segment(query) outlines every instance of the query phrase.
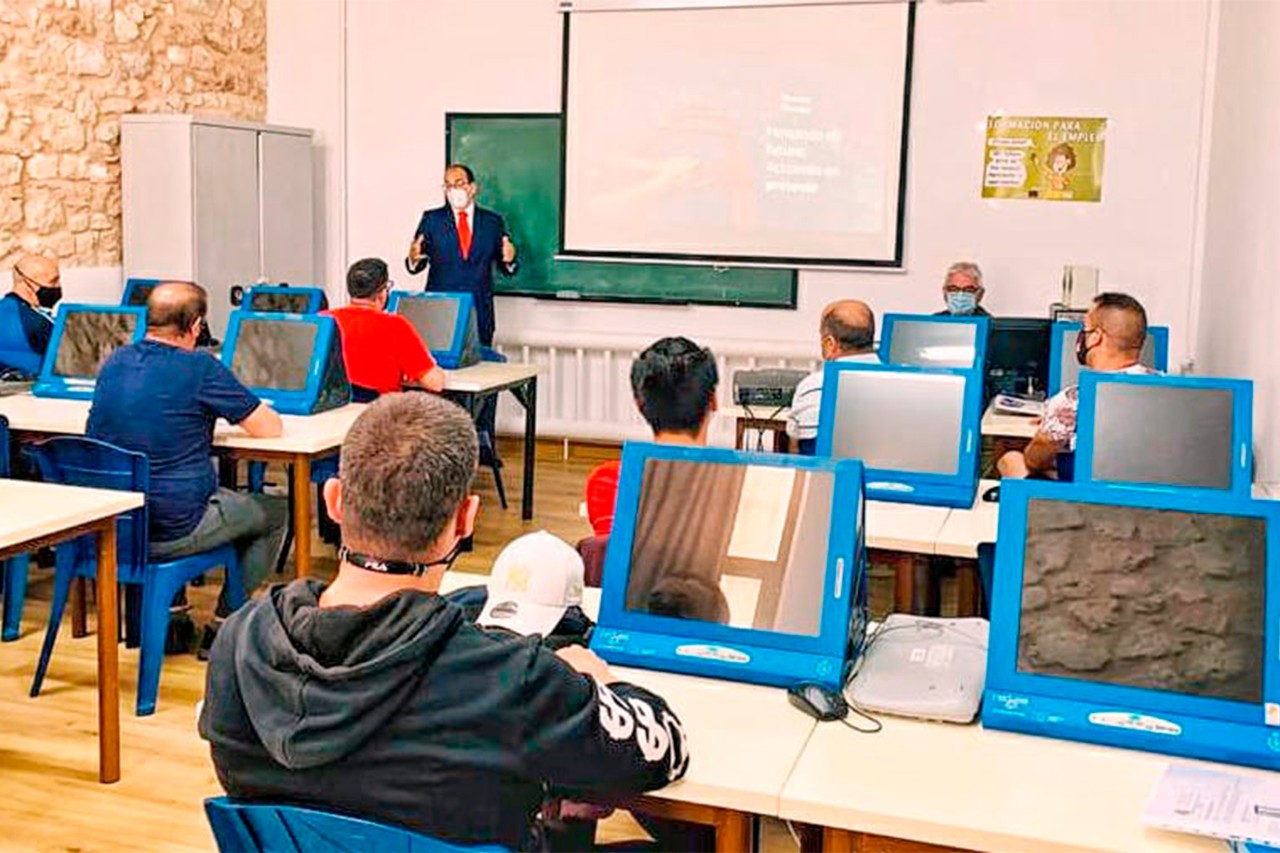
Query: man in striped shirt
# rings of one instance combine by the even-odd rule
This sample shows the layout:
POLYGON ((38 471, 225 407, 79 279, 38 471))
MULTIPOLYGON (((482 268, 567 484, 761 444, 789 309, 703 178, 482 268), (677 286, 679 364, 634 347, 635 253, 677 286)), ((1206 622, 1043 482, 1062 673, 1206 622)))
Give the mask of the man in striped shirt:
MULTIPOLYGON (((820 345, 824 361, 880 362, 874 346, 876 323, 874 312, 865 302, 850 299, 833 302, 825 307, 820 322, 820 345)), ((820 369, 802 380, 797 386, 788 418, 788 434, 798 442, 799 453, 812 456, 815 447, 820 416, 824 371, 820 369)))

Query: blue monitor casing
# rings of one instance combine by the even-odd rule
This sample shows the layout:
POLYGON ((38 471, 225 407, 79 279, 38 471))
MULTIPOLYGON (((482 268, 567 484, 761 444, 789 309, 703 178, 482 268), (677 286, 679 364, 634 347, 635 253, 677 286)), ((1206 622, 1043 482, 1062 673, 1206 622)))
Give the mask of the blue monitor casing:
POLYGON ((867 621, 862 468, 859 462, 629 442, 624 448, 614 526, 607 553, 599 618, 590 647, 611 663, 773 685, 813 680, 838 688, 861 649, 867 621))
MULTIPOLYGON (((1078 322, 1054 321, 1050 334, 1050 349, 1048 383, 1046 393, 1051 396, 1068 387, 1077 384, 1079 375, 1083 369, 1076 360, 1075 351, 1077 334, 1084 326, 1078 322)), ((1168 368, 1169 328, 1162 326, 1148 326, 1146 339, 1140 357, 1140 363, 1164 373, 1168 368)))
POLYGON ((1252 385, 1251 380, 1109 373, 1085 370, 1079 374, 1079 400, 1074 480, 1114 485, 1178 489, 1203 489, 1211 493, 1231 492, 1247 499, 1252 491, 1252 385))
POLYGON ((145 307, 151 291, 158 285, 166 281, 172 281, 176 279, 156 279, 130 278, 126 281, 120 305, 135 307, 145 307))
POLYGON ((35 396, 55 398, 92 400, 96 385, 96 379, 103 363, 117 347, 142 340, 146 331, 146 310, 139 307, 63 304, 57 313, 51 338, 39 376, 31 389, 35 396))
POLYGON ((443 369, 456 369, 476 364, 482 359, 473 297, 470 293, 392 291, 388 301, 388 310, 405 317, 413 324, 435 360, 443 369))
POLYGON ((255 312, 307 314, 315 314, 327 307, 327 300, 324 292, 320 287, 276 285, 254 285, 247 290, 243 298, 242 305, 245 309, 255 312))
POLYGON ((983 375, 980 369, 927 368, 853 362, 826 362, 817 441, 817 455, 859 459, 865 467, 866 497, 872 499, 968 508, 972 505, 977 486, 983 375))
POLYGON ((924 367, 967 368, 982 369, 985 363, 990 326, 989 317, 981 315, 916 315, 891 313, 884 315, 879 352, 881 361, 888 364, 924 367))
POLYGON ((988 661, 982 716, 984 727, 1276 769, 1280 763, 1280 502, 1192 490, 1121 488, 1091 484, 1006 480, 1002 485, 988 661))
POLYGON ((309 415, 351 403, 351 390, 346 374, 336 322, 329 316, 254 312, 241 309, 232 312, 221 356, 223 363, 254 393, 282 414, 309 415))

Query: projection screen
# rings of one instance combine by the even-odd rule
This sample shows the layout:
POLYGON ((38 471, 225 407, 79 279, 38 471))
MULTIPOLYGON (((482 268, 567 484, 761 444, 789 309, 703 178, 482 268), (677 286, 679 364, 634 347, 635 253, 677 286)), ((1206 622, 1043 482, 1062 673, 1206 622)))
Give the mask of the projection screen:
POLYGON ((753 261, 791 265, 900 266, 902 254, 902 225, 913 3, 904 2, 576 12, 566 16, 564 108, 565 122, 563 255, 753 261))

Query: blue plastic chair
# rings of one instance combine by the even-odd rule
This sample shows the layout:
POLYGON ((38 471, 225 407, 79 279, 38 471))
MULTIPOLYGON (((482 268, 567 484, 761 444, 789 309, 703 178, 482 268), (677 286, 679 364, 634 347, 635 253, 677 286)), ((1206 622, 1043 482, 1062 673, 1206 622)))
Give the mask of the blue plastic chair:
MULTIPOLYGON (((18 639, 29 571, 29 555, 23 554, 0 562, 0 593, 3 597, 3 607, 2 628, 0 636, 6 642, 18 639)), ((10 461, 10 441, 7 418, 0 416, 0 477, 7 477, 11 476, 10 461)))
POLYGON ((240 803, 221 796, 205 800, 205 810, 220 853, 362 853, 367 850, 382 853, 505 853, 505 848, 495 845, 462 846, 419 834, 406 829, 314 809, 285 805, 240 803))
MULTIPOLYGON (((139 588, 136 619, 139 624, 140 660, 135 714, 142 717, 154 713, 172 600, 188 581, 216 568, 225 567, 229 603, 236 609, 246 600, 241 567, 235 548, 229 544, 203 553, 161 561, 147 561, 149 545, 147 509, 145 505, 120 517, 117 528, 118 583, 139 588)), ((28 449, 45 482, 147 493, 149 489, 149 464, 146 456, 93 439, 59 436, 28 449)), ((74 578, 96 576, 96 550, 93 537, 82 537, 56 547, 55 582, 49 621, 30 696, 39 696, 74 578)))

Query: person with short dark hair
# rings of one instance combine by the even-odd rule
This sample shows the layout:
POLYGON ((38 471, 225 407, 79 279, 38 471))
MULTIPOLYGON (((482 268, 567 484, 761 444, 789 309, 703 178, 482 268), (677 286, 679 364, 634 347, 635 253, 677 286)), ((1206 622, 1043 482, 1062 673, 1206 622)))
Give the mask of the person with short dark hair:
POLYGON ((311 578, 276 587, 228 619, 213 648, 200 724, 221 784, 234 799, 296 803, 403 826, 454 843, 497 843, 513 850, 541 849, 539 813, 545 795, 615 802, 681 778, 688 762, 681 722, 658 695, 620 680, 601 659, 580 645, 552 652, 538 638, 487 632, 468 620, 460 607, 437 594, 441 581, 473 527, 480 500, 470 490, 478 459, 477 435, 468 416, 453 404, 432 395, 394 394, 379 398, 356 420, 341 449, 340 477, 325 484, 325 504, 343 527, 338 576, 329 586, 311 578))
MULTIPOLYGON (((830 303, 825 307, 820 320, 820 347, 824 362, 861 362, 880 363, 875 348, 876 320, 874 312, 864 301, 847 299, 830 303)), ((821 368, 806 377, 797 385, 787 419, 788 434, 797 441, 800 454, 813 455, 819 425, 825 368, 821 368)))
POLYGON ((504 276, 513 276, 517 271, 516 248, 500 215, 475 204, 479 186, 471 167, 455 162, 446 167, 443 186, 446 204, 424 212, 413 237, 405 262, 406 270, 413 276, 429 267, 425 290, 433 292, 460 292, 472 294, 475 306, 480 344, 492 347, 495 328, 492 275, 495 265, 504 276))
POLYGON ((392 285, 386 263, 379 258, 366 258, 353 263, 347 274, 348 305, 325 313, 334 318, 340 328, 343 355, 347 373, 357 399, 363 401, 407 387, 420 387, 436 393, 444 389, 445 376, 411 322, 405 318, 385 311, 392 285))
MULTIPOLYGON (((1157 372, 1141 364, 1140 358, 1147 331, 1147 316, 1144 308, 1136 299, 1126 294, 1107 292, 1096 296, 1077 337, 1076 357, 1081 366, 1095 371, 1134 374, 1151 374, 1157 372)), ((1079 399, 1078 384, 1060 391, 1046 403, 1044 416, 1034 437, 1024 450, 1006 452, 997 463, 1003 478, 1047 477, 1055 474, 1059 454, 1074 450, 1079 399)))
POLYGON ((12 267, 13 285, 12 291, 0 299, 0 374, 10 370, 23 378, 34 378, 39 374, 45 354, 51 342, 53 328, 52 309, 60 301, 62 294, 59 266, 56 261, 37 254, 29 253, 20 257, 12 267))
POLYGON ((718 382, 718 369, 712 352, 685 337, 668 337, 655 342, 633 362, 630 375, 633 394, 637 406, 654 433, 654 441, 661 443, 705 445, 712 416, 717 408, 715 394, 718 382))
MULTIPOLYGON (((287 501, 284 497, 245 494, 219 487, 210 461, 214 426, 219 418, 238 425, 252 437, 279 437, 283 428, 279 415, 252 393, 214 355, 194 349, 207 315, 207 294, 196 284, 169 282, 156 287, 147 299, 147 333, 143 341, 117 348, 103 365, 97 380, 86 431, 87 436, 148 456, 150 472, 148 502, 151 558, 168 559, 203 552, 231 542, 240 556, 247 592, 252 592, 274 565, 289 519, 287 501)), ((217 621, 230 613, 225 587, 214 612, 217 621)))
MULTIPOLYGON (((718 370, 714 356, 711 351, 684 337, 668 337, 657 341, 641 353, 631 366, 630 378, 634 401, 653 432, 655 443, 705 445, 711 421, 715 411, 718 370)), ((614 460, 599 465, 587 476, 586 503, 589 520, 602 537, 611 526, 621 462, 614 460)))

